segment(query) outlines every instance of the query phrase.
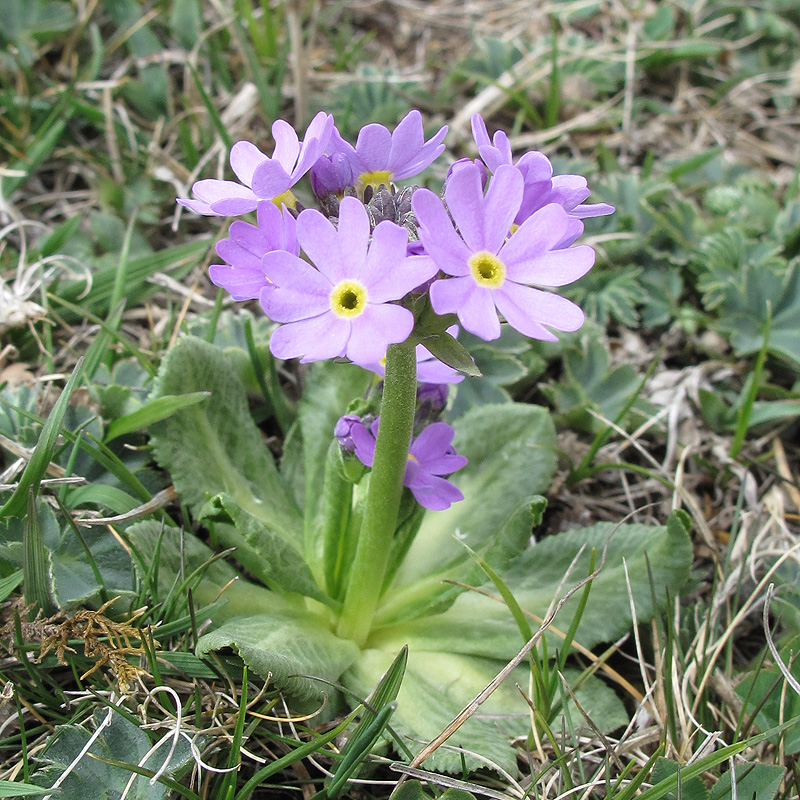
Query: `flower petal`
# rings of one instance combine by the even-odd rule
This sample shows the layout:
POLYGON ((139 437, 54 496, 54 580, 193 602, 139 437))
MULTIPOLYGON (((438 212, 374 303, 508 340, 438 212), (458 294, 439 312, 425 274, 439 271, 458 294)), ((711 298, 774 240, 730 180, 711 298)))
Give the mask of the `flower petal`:
POLYGON ((508 264, 508 278, 516 283, 533 284, 545 287, 560 287, 571 283, 577 280, 589 271, 595 262, 595 251, 586 244, 574 247, 550 251, 529 261, 520 261, 512 266, 508 264))
POLYGON ((414 318, 412 312, 398 305, 388 304, 368 305, 361 315, 351 321, 352 330, 347 342, 346 353, 347 357, 356 364, 366 367, 370 364, 380 360, 384 355, 389 344, 405 341, 413 330, 414 318))
MULTIPOLYGON (((325 360, 343 355, 350 331, 350 322, 339 319, 331 313, 326 313, 319 316, 279 326, 270 337, 270 350, 275 357, 282 360, 299 357, 306 361, 325 360)), ((261 300, 263 305, 265 296, 273 290, 268 288, 262 291, 261 300)))
POLYGON ((590 195, 586 178, 580 175, 567 174, 563 175, 557 175, 552 178, 553 201, 559 203, 567 211, 571 211, 590 195))
POLYGON ((308 171, 324 152, 330 141, 334 128, 333 116, 324 112, 320 111, 312 120, 307 129, 301 147, 299 157, 292 173, 293 184, 308 171))
POLYGON ((485 241, 484 248, 492 253, 498 253, 509 234, 511 226, 519 209, 523 194, 524 186, 524 181, 521 173, 514 167, 503 165, 498 168, 489 183, 484 203, 484 235, 485 241))
MULTIPOLYGON (((337 234, 338 251, 342 265, 347 261, 348 271, 348 277, 360 279, 364 269, 370 237, 370 221, 365 207, 356 197, 345 197, 340 201, 337 234)), ((387 263, 385 269, 391 268, 387 263)), ((405 241, 402 248, 405 252, 405 241)))
POLYGON ((350 435, 355 446, 355 454, 365 466, 372 467, 374 461, 374 457, 376 442, 375 438, 369 430, 361 423, 357 423, 351 426, 350 435))
POLYGON ((253 144, 247 141, 239 141, 232 146, 230 154, 230 161, 231 167, 239 181, 249 187, 252 183, 253 172, 268 157, 253 144))
POLYGON ((463 327, 470 332, 487 341, 497 339, 500 335, 500 323, 495 309, 492 290, 478 287, 471 277, 461 277, 434 281, 429 294, 433 308, 439 314, 456 313, 463 327))
POLYGON ((346 278, 351 276, 348 270, 349 262, 347 253, 342 254, 336 229, 327 217, 315 209, 305 209, 298 215, 296 233, 298 242, 308 258, 327 279, 334 285, 346 278))
POLYGON ((275 141, 275 146, 273 152, 272 159, 281 165, 287 174, 290 174, 295 167, 300 150, 300 143, 296 132, 290 124, 282 119, 276 119, 272 126, 272 134, 275 141))
POLYGON ((182 198, 175 198, 178 204, 187 208, 196 213, 207 216, 218 216, 215 212, 211 210, 209 204, 202 201, 182 198))
POLYGON ((415 109, 410 111, 397 125, 391 135, 391 143, 387 159, 387 167, 393 174, 397 168, 402 167, 412 159, 424 145, 424 137, 421 113, 415 109))
POLYGON ((495 301, 497 308, 511 326, 524 335, 546 341, 556 341, 557 337, 541 326, 546 325, 561 331, 571 332, 580 328, 584 321, 584 313, 575 303, 558 295, 507 281, 502 288, 495 292, 495 301))
POLYGON ((485 122, 479 113, 474 113, 471 118, 471 128, 474 140, 478 148, 485 146, 491 146, 491 142, 485 122))
POLYGON ((392 136, 388 129, 384 126, 376 123, 372 123, 361 128, 356 143, 356 151, 361 171, 366 172, 378 171, 386 169, 392 144, 392 136))
POLYGON ((238 241, 231 238, 226 238, 217 243, 216 248, 218 255, 234 268, 256 269, 260 271, 261 260, 262 254, 258 254, 247 248, 241 246, 238 241))
POLYGON ((293 184, 293 180, 280 162, 275 159, 267 159, 258 166, 253 175, 252 187, 255 194, 262 199, 271 200, 287 191, 293 184))
POLYGON ((262 258, 262 269, 267 279, 274 284, 268 297, 262 297, 262 306, 269 317, 278 322, 287 322, 310 317, 330 310, 330 284, 323 276, 304 261, 284 251, 271 251, 262 258))
POLYGON ((258 268, 223 265, 211 265, 208 270, 211 283, 228 291, 236 301, 243 301, 258 298, 262 289, 266 286, 268 282, 263 272, 258 268))
POLYGON ((413 193, 412 206, 418 221, 421 240, 426 252, 432 257, 440 269, 451 275, 458 276, 470 274, 467 263, 473 252, 457 234, 441 200, 432 191, 425 189, 420 189, 413 193))
POLYGON ((257 205, 258 199, 250 189, 235 182, 225 180, 205 179, 197 182, 192 186, 192 191, 201 202, 208 205, 211 214, 222 216, 242 214, 255 209, 257 205))
POLYGON ((465 243, 472 253, 486 249, 484 230, 484 196, 480 170, 473 164, 466 164, 452 174, 445 188, 445 197, 448 209, 465 243))
POLYGON ((501 259, 508 265, 531 260, 539 257, 551 250, 564 238, 570 225, 569 218, 561 206, 555 203, 550 203, 537 211, 531 216, 511 235, 498 254, 501 259))
POLYGON ((419 478, 410 489, 415 498, 420 505, 430 510, 444 510, 448 508, 454 503, 464 499, 463 494, 456 486, 443 478, 432 475, 425 475, 419 478))
POLYGON ((584 204, 577 205, 568 213, 580 219, 609 215, 615 212, 615 207, 606 203, 584 204))

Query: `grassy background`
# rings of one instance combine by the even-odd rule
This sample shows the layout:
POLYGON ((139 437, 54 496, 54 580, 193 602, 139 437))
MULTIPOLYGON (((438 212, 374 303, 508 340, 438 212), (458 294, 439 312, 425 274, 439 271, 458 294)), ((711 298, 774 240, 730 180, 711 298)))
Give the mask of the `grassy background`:
MULTIPOLYGON (((586 224, 599 265, 570 291, 591 317, 584 330, 551 347, 509 337, 475 351, 488 381, 464 384, 454 414, 475 400, 514 398, 549 404, 558 420, 562 461, 543 532, 606 519, 662 520, 673 506, 688 510, 695 528, 696 559, 690 600, 608 656, 652 702, 612 741, 582 740, 566 751, 546 742, 530 753, 531 796, 556 798, 583 782, 582 796, 629 796, 629 779, 667 780, 670 766, 650 777, 645 767, 660 742, 673 763, 687 764, 711 750, 724 754, 703 775, 714 796, 725 797, 726 745, 794 717, 800 704, 767 651, 761 615, 767 584, 776 582, 781 653, 790 662, 800 628, 798 587, 800 358, 800 203, 798 199, 800 14, 793 2, 504 2, 292 2, 3 0, 0 4, 0 427, 6 499, 24 511, 27 462, 51 480, 63 514, 108 518, 156 498, 144 513, 156 518, 174 497, 149 464, 137 417, 162 353, 186 329, 239 347, 246 364, 266 337, 260 312, 234 320, 205 275, 227 222, 183 213, 174 203, 200 177, 227 177, 227 153, 234 140, 248 139, 269 151, 271 122, 280 115, 302 129, 319 108, 332 112, 345 138, 372 120, 392 126, 412 107, 422 110, 427 130, 448 123, 449 158, 472 155, 469 119, 474 111, 509 134, 516 153, 542 148, 560 171, 588 174, 594 200, 614 203, 616 215, 586 224), (55 401, 81 355, 83 388, 60 406, 55 401), (71 475, 89 479, 71 488, 71 475)), ((292 719, 279 698, 253 684, 245 707, 239 666, 195 660, 196 620, 177 591, 161 596, 146 579, 125 608, 147 608, 137 623, 162 624, 152 638, 131 633, 125 646, 117 618, 97 641, 131 651, 149 672, 125 708, 131 725, 117 734, 134 753, 174 727, 177 710, 187 730, 200 732, 205 762, 220 770, 244 760, 241 775, 203 770, 172 796, 228 798, 257 770, 275 768, 256 792, 312 795, 322 784, 316 761, 335 768, 337 758, 313 720, 292 719)), ((0 778, 26 782, 56 725, 82 723, 118 695, 122 660, 83 653, 88 631, 71 617, 22 624, 18 573, 3 561, 0 683, 0 778), (78 650, 60 667, 53 651, 35 664, 41 642, 58 634, 78 650)), ((742 746, 741 764, 788 767, 770 795, 774 773, 757 772, 757 798, 798 796, 798 734, 793 730, 742 746)), ((384 796, 393 774, 377 771, 362 796, 384 796)), ((419 180, 436 186, 448 168, 444 159, 419 180)), ((127 566, 87 560, 93 575, 127 566)), ((52 509, 28 513, 47 531, 52 509)), ((494 782, 494 790, 517 796, 526 789, 494 782)), ((290 370, 281 379, 290 386, 303 376, 290 370)), ((696 782, 682 796, 706 797, 696 782)), ((56 607, 46 593, 36 598, 44 609, 56 607)))

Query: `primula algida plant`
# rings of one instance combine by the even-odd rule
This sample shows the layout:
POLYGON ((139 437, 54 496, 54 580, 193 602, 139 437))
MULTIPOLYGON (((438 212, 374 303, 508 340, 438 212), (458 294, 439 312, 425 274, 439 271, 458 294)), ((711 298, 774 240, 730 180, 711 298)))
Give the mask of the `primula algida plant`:
MULTIPOLYGON (((556 175, 544 154, 530 151, 514 161, 506 134, 489 135, 480 115, 472 119, 479 158, 451 164, 441 197, 428 189, 396 185, 422 171, 443 154, 446 127, 425 141, 420 112, 411 111, 392 132, 374 123, 361 129, 354 147, 340 136, 330 115, 320 112, 309 125, 302 142, 287 121, 275 121, 271 157, 247 141, 233 145, 229 161, 237 180, 200 180, 180 203, 200 215, 255 215, 251 222, 236 220, 216 249, 224 263, 209 267, 211 280, 238 300, 257 300, 273 326, 268 345, 274 359, 313 362, 278 466, 250 416, 243 384, 221 349, 188 336, 164 358, 155 396, 209 391, 208 401, 183 410, 153 428, 154 451, 193 514, 207 526, 215 546, 237 548, 233 555, 253 578, 228 585, 197 648, 201 654, 231 647, 254 670, 302 704, 343 687, 346 703, 367 696, 397 655, 407 647, 408 658, 391 725, 412 751, 435 736, 521 649, 525 641, 509 608, 495 592, 473 592, 493 574, 523 610, 539 616, 606 557, 590 589, 574 639, 586 647, 623 635, 632 626, 629 591, 640 619, 651 617, 665 585, 678 592, 690 566, 690 546, 683 518, 672 516, 665 526, 603 524, 530 542, 556 465, 554 426, 546 409, 521 402, 477 406, 451 425, 446 422, 448 392, 465 374, 480 375, 458 337, 461 328, 484 340, 498 339, 503 323, 536 340, 556 341, 555 331, 577 331, 585 318, 579 306, 551 290, 575 281, 593 267, 595 252, 579 241, 585 218, 613 213, 608 204, 587 204, 588 183, 579 175, 556 175), (292 189, 308 174, 320 208, 302 208, 292 189)), ((564 711, 556 670, 547 667, 547 651, 570 680, 568 631, 585 588, 564 603, 536 653, 546 679, 532 682, 525 669, 502 684, 449 741, 467 752, 466 765, 477 768, 486 758, 505 770, 516 770, 511 738, 530 731, 530 709, 513 684, 527 688, 547 724, 564 711)), ((130 531, 141 553, 160 547, 159 580, 167 581, 181 568, 186 576, 213 554, 200 539, 186 536, 180 553, 177 538, 144 522, 130 531)), ((608 730, 628 719, 612 688, 592 677, 576 693, 582 708, 608 730)), ((211 603, 237 573, 226 562, 216 561, 193 577, 195 602, 211 603)), ((440 748, 425 766, 461 771, 461 754, 440 748)))

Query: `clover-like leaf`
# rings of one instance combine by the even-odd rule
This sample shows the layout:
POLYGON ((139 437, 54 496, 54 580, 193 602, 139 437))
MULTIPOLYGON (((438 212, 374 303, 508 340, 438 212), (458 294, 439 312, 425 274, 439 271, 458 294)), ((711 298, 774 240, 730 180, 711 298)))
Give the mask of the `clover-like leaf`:
POLYGON ((796 261, 784 272, 768 264, 746 267, 742 283, 728 288, 721 306, 722 315, 715 325, 719 331, 729 336, 734 350, 741 355, 748 355, 759 351, 767 334, 769 352, 787 359, 796 370, 800 368, 800 265, 796 261))

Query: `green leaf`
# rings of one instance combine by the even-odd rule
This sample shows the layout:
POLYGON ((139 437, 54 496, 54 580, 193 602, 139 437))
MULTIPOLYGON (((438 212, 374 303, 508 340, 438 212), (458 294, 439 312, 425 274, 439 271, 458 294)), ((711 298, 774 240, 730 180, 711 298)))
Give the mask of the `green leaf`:
MULTIPOLYGON (((596 433, 604 429, 606 424, 589 411, 594 411, 607 420, 615 421, 639 386, 642 378, 630 364, 622 364, 615 367, 610 367, 610 357, 602 335, 582 334, 578 345, 567 350, 564 355, 565 376, 560 382, 542 386, 543 391, 559 412, 557 417, 558 421, 591 433, 596 433)), ((638 398, 633 405, 640 419, 655 412, 655 408, 638 398)))
POLYGON ((773 800, 779 791, 786 769, 782 766, 755 762, 735 765, 736 783, 736 794, 734 795, 730 770, 724 773, 712 789, 710 795, 710 800, 732 800, 736 797, 748 800, 773 800))
POLYGON ((243 578, 235 568, 220 558, 211 548, 193 535, 183 533, 176 527, 166 527, 159 522, 148 520, 130 526, 125 533, 134 548, 134 564, 141 580, 150 586, 155 599, 163 602, 171 593, 177 593, 184 599, 187 588, 191 588, 195 604, 200 607, 209 606, 221 598, 224 603, 223 609, 211 615, 212 620, 221 621, 233 616, 245 616, 261 608, 290 607, 280 596, 243 578))
POLYGON ((447 332, 426 335, 420 339, 420 343, 435 357, 449 366, 468 376, 477 378, 481 377, 481 373, 469 352, 462 344, 447 332))
POLYGON ((13 798, 25 796, 41 796, 49 793, 51 789, 44 787, 36 786, 32 784, 5 780, 0 780, 0 798, 13 798))
POLYGON ((394 793, 394 800, 431 800, 431 796, 423 791, 422 784, 418 781, 407 781, 394 793))
MULTIPOLYGON (((709 800, 709 791, 702 780, 698 776, 681 782, 680 796, 677 790, 664 795, 664 800, 689 800, 709 800)), ((649 778, 648 782, 654 786, 678 772, 680 767, 678 763, 662 757, 658 759, 649 778)))
MULTIPOLYGON (((404 739, 411 752, 419 752, 422 742, 431 741, 492 681, 506 664, 494 658, 482 658, 431 649, 399 630, 395 639, 381 641, 363 651, 342 681, 359 696, 364 696, 386 670, 398 645, 407 642, 409 651, 408 662, 391 725, 404 739)), ((476 712, 446 743, 465 748, 467 769, 473 770, 487 765, 480 756, 515 774, 516 750, 509 744, 512 738, 526 735, 530 728, 530 708, 515 685, 528 687, 529 671, 521 665, 505 679, 476 712)), ((613 690, 598 679, 591 679, 575 693, 580 704, 601 729, 610 730, 625 725, 628 719, 625 709, 613 690)), ((422 765, 425 769, 453 772, 462 771, 461 754, 442 747, 422 765)), ((577 731, 589 730, 583 718, 570 702, 570 716, 577 731)), ((569 670, 564 676, 572 683, 580 673, 569 670)), ((517 651, 522 644, 518 639, 517 651)))
MULTIPOLYGON (((692 560, 692 550, 684 515, 677 511, 670 516, 666 526, 600 523, 593 526, 548 536, 523 552, 501 576, 522 609, 543 618, 552 602, 587 575, 592 546, 600 556, 608 540, 605 565, 593 583, 575 640, 586 647, 613 640, 629 631, 632 623, 623 560, 627 566, 638 621, 650 620, 655 613, 648 576, 647 559, 653 576, 655 597, 662 603, 665 599, 664 587, 668 587, 672 596, 676 596, 689 576, 692 560), (564 577, 582 547, 582 552, 565 582, 564 577)), ((512 658, 520 648, 519 632, 511 614, 504 604, 478 593, 467 592, 460 595, 452 606, 442 614, 397 624, 396 628, 417 641, 424 648, 478 656, 512 658)), ((566 601, 553 625, 564 633, 569 627, 579 600, 579 592, 566 601)), ((553 633, 547 635, 548 649, 558 648, 563 640, 553 633)), ((373 636, 382 639, 395 635, 391 626, 373 636)))
POLYGON ((275 530, 275 522, 268 513, 260 513, 261 507, 257 506, 252 510, 244 510, 238 502, 228 494, 224 493, 213 498, 198 514, 200 519, 211 518, 221 509, 233 522, 233 526, 224 524, 216 525, 214 531, 216 540, 225 547, 236 547, 236 559, 266 585, 287 591, 300 593, 324 602, 328 599, 315 581, 299 547, 294 539, 281 535, 265 535, 265 531, 275 530))
POLYGON ((29 489, 28 504, 28 512, 23 523, 24 571, 24 593, 26 605, 31 604, 46 617, 51 615, 57 610, 53 594, 50 557, 45 547, 37 506, 39 501, 34 497, 33 489, 29 489))
MULTIPOLYGON (((152 744, 146 733, 119 713, 108 709, 99 708, 93 718, 95 729, 103 724, 103 730, 90 747, 87 755, 80 759, 61 785, 57 796, 63 800, 84 800, 88 798, 106 800, 119 797, 124 790, 132 774, 129 770, 104 763, 91 755, 135 765, 142 762, 148 767, 160 767, 168 751, 169 745, 164 745, 155 753, 146 758, 152 744), (105 725, 108 714, 112 715, 105 725)), ((48 765, 31 779, 43 786, 50 786, 78 757, 91 738, 86 728, 76 725, 58 726, 46 749, 36 758, 48 765)), ((163 800, 166 788, 158 783, 150 787, 148 780, 140 777, 135 779, 127 796, 133 800, 163 800)), ((172 775, 192 758, 188 742, 181 738, 169 762, 167 775, 172 775)))
MULTIPOLYGON (((50 563, 49 573, 50 591, 57 605, 64 606, 95 596, 100 588, 95 572, 90 563, 87 548, 99 571, 103 584, 109 593, 122 594, 133 590, 133 579, 130 558, 120 543, 103 528, 90 528, 82 530, 83 542, 79 540, 70 526, 62 530, 53 511, 48 504, 38 499, 36 509, 46 557, 50 563)), ((25 522, 13 518, 0 521, 0 556, 21 567, 24 560, 23 531, 25 522)))
POLYGON ((291 441, 293 452, 284 456, 286 468, 298 474, 301 466, 296 463, 302 443, 302 458, 305 472, 304 497, 305 523, 305 546, 306 558, 314 573, 324 575, 323 544, 326 521, 320 518, 328 450, 333 440, 333 432, 337 420, 349 410, 353 401, 364 396, 374 377, 371 373, 355 366, 325 362, 316 362, 307 378, 302 398, 298 406, 299 431, 293 431, 291 441))
POLYGON ((800 368, 800 280, 800 264, 794 262, 784 274, 766 264, 747 268, 741 286, 729 286, 722 308, 724 314, 716 324, 717 329, 730 336, 732 346, 739 355, 746 355, 758 352, 762 346, 767 329, 769 329, 768 350, 790 361, 795 368, 800 368))
MULTIPOLYGON (((757 710, 755 721, 760 730, 769 730, 783 720, 788 719, 800 714, 800 698, 795 692, 788 690, 784 691, 785 682, 777 668, 763 668, 758 671, 747 675, 735 688, 736 695, 744 702, 744 711, 749 715, 757 710)), ((800 725, 788 730, 782 737, 783 747, 786 753, 791 755, 800 752, 800 725)), ((792 663, 791 673, 797 678, 800 674, 800 666, 796 660, 792 661, 793 652, 784 652, 788 662, 792 663)), ((781 605, 781 610, 790 604, 786 603, 781 605)))
MULTIPOLYGON (((127 298, 129 306, 140 302, 158 289, 157 285, 149 283, 147 279, 157 272, 162 271, 177 277, 189 271, 211 246, 212 242, 199 240, 165 249, 130 260, 127 267, 127 298)), ((67 322, 82 318, 79 313, 86 307, 99 315, 107 314, 112 296, 117 273, 116 266, 102 268, 93 274, 91 286, 87 293, 86 279, 73 281, 63 286, 59 286, 57 295, 52 294, 47 297, 53 302, 66 301, 71 312, 61 314, 67 322)))
POLYGON ((546 493, 556 465, 554 428, 548 412, 543 408, 526 404, 509 403, 481 407, 466 414, 455 422, 454 447, 468 458, 468 464, 452 478, 466 497, 446 510, 426 514, 421 527, 395 580, 387 592, 378 616, 383 623, 404 618, 426 609, 459 592, 459 588, 441 585, 441 578, 483 582, 482 572, 459 543, 459 539, 480 555, 496 570, 501 571, 520 551, 528 539, 540 508, 540 495, 546 493))
POLYGON ((152 427, 152 444, 157 461, 169 471, 177 490, 196 516, 202 516, 208 498, 225 496, 220 502, 243 526, 239 533, 266 563, 277 552, 295 551, 297 558, 269 565, 271 580, 278 589, 296 585, 296 573, 303 547, 303 518, 290 489, 283 480, 249 412, 246 395, 240 379, 227 362, 222 350, 195 337, 184 337, 168 353, 162 364, 151 401, 162 397, 207 392, 211 395, 206 402, 181 409, 152 427))
POLYGON ((385 729, 396 707, 395 701, 403 679, 407 663, 408 648, 404 646, 398 654, 371 694, 368 707, 341 751, 341 759, 334 769, 332 778, 327 782, 326 789, 329 800, 338 798, 347 785, 348 780, 356 774, 359 767, 385 729))
POLYGON ((137 410, 131 413, 115 419, 109 424, 104 440, 105 444, 114 439, 148 427, 153 424, 167 418, 179 410, 201 402, 209 396, 209 392, 198 392, 179 396, 162 396, 147 403, 137 410))
POLYGON ((44 477, 54 452, 61 424, 68 407, 69 399, 81 376, 82 361, 78 361, 71 376, 47 418, 34 451, 20 479, 17 487, 12 495, 0 510, 0 518, 11 516, 22 516, 26 507, 28 493, 31 488, 37 494, 40 481, 44 477))
MULTIPOLYGON (((468 703, 492 680, 503 665, 495 660, 466 657, 435 651, 422 650, 410 642, 408 663, 391 724, 412 752, 418 752, 422 743, 434 739, 468 703)), ((526 686, 527 680, 525 669, 517 669, 446 744, 465 748, 467 769, 472 770, 486 766, 486 762, 469 753, 478 754, 513 774, 516 770, 515 750, 509 745, 510 737, 526 731, 530 713, 528 706, 514 686, 514 681, 526 686)), ((365 697, 391 664, 399 639, 377 649, 367 649, 360 654, 356 662, 343 678, 345 685, 361 697, 365 697)), ((460 753, 445 749, 440 749, 422 764, 423 768, 436 771, 461 772, 462 766, 460 753)))
POLYGON ((245 664, 264 678, 271 676, 271 683, 277 688, 286 691, 300 700, 316 700, 332 691, 330 685, 322 681, 335 682, 356 659, 359 651, 354 642, 336 637, 320 616, 299 608, 277 608, 271 609, 264 608, 257 616, 230 618, 217 628, 201 637, 197 646, 197 655, 202 656, 214 650, 231 648, 240 655, 245 664))
POLYGON ((24 574, 23 570, 17 570, 6 577, 0 579, 0 602, 4 601, 23 581, 24 574))

